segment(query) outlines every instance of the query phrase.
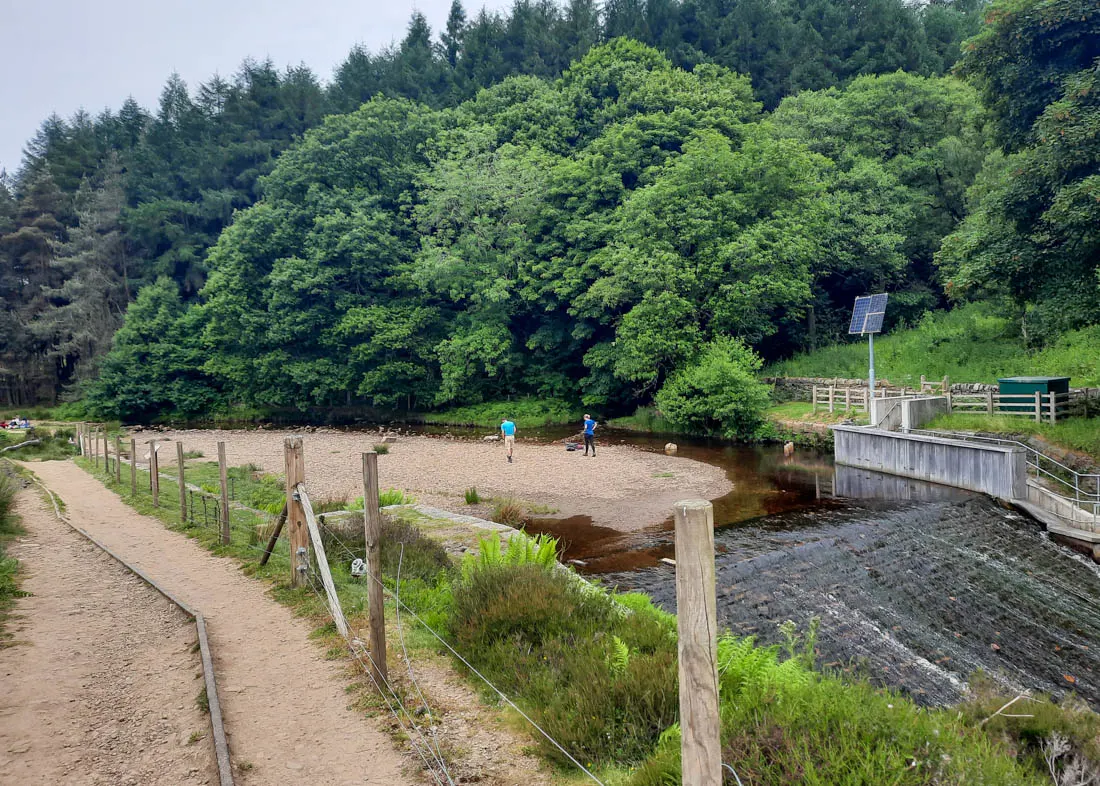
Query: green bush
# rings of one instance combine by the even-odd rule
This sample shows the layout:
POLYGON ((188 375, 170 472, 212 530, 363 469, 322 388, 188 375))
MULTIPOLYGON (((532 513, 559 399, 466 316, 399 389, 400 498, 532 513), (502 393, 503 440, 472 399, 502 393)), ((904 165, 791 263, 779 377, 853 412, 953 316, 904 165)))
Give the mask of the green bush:
POLYGON ((373 446, 374 452, 379 455, 385 455, 389 453, 389 448, 388 444, 381 443, 373 446))
MULTIPOLYGON (((457 648, 506 693, 519 698, 519 702, 549 734, 583 762, 601 764, 638 762, 649 753, 657 736, 675 720, 678 711, 675 644, 660 620, 644 614, 624 614, 605 592, 587 591, 585 585, 561 571, 551 571, 536 563, 516 566, 497 566, 471 571, 455 587, 451 630, 457 648)), ((560 751, 540 739, 543 752, 559 764, 568 764, 560 751)))
POLYGON ((770 403, 768 387, 755 377, 761 365, 760 359, 741 340, 727 338, 711 341, 696 360, 673 374, 657 394, 656 403, 663 415, 675 425, 693 432, 730 438, 751 438, 764 419, 764 412, 770 403))

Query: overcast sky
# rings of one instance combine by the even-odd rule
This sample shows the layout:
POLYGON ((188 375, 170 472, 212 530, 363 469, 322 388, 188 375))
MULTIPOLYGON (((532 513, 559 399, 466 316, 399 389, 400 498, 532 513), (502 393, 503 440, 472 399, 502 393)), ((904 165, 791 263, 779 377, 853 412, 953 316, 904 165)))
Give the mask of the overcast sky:
MULTIPOLYGON (((167 77, 176 70, 192 88, 216 72, 229 77, 245 57, 270 58, 280 67, 305 63, 325 82, 357 41, 373 51, 402 37, 414 8, 426 14, 435 34, 444 25, 451 0, 133 0, 0 0, 0 168, 13 172, 21 162, 23 146, 52 111, 67 117, 81 107, 94 114, 106 107, 117 109, 129 95, 147 108, 154 108, 167 77)), ((468 19, 480 8, 504 9, 510 0, 465 0, 468 19)))

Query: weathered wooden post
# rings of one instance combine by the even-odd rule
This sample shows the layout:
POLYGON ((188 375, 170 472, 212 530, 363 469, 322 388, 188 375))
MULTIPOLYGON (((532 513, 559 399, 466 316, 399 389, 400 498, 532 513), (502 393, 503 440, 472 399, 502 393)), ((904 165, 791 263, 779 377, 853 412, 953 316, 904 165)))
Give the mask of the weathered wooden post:
POLYGON ((116 434, 115 441, 115 454, 116 458, 115 471, 115 478, 116 484, 121 484, 121 437, 116 434))
POLYGON ((131 438, 130 445, 130 463, 131 485, 131 494, 135 499, 137 496, 137 480, 136 457, 137 445, 136 438, 131 438))
POLYGON ((184 448, 181 440, 176 442, 177 451, 178 475, 178 486, 181 524, 187 525, 187 505, 185 475, 185 465, 184 448))
POLYGON ((291 582, 294 587, 305 586, 309 565, 309 538, 302 505, 296 487, 305 480, 303 446, 301 437, 285 437, 284 448, 286 479, 286 497, 288 536, 290 549, 292 574, 291 582))
POLYGON ((228 545, 231 541, 231 534, 229 518, 229 508, 226 451, 225 442, 217 442, 218 452, 221 504, 221 541, 223 545, 228 545))
POLYGON ((151 493, 154 507, 159 507, 159 463, 157 453, 157 443, 155 439, 150 442, 150 460, 149 464, 151 493))
POLYGON ((379 505, 379 484, 377 455, 373 450, 362 454, 364 501, 364 527, 368 576, 369 642, 374 679, 380 686, 387 678, 386 649, 383 590, 381 579, 381 535, 382 523, 379 505))
POLYGON ((1048 393, 1049 399, 1049 420, 1051 424, 1055 424, 1057 421, 1057 411, 1056 406, 1057 394, 1053 392, 1048 393))
POLYGON ((845 395, 844 402, 845 412, 850 412, 850 401, 851 387, 845 387, 845 395))
POLYGON ((715 579, 713 505, 705 500, 683 500, 674 506, 675 526, 676 596, 677 606, 680 722, 682 735, 682 783, 686 786, 722 786, 717 660, 717 625, 715 579))
POLYGON ((109 477, 111 470, 111 466, 107 431, 105 426, 102 434, 103 440, 104 465, 109 477))
POLYGON ((93 456, 95 467, 99 468, 99 429, 97 426, 94 433, 93 432, 92 447, 93 456))
POLYGON ((829 400, 828 410, 831 414, 834 412, 835 390, 835 386, 830 385, 829 390, 829 400))
POLYGON ((1037 422, 1041 422, 1042 418, 1041 391, 1036 391, 1034 395, 1034 420, 1037 422))
POLYGON ((818 388, 816 385, 812 385, 812 413, 816 413, 817 408, 818 404, 818 388))
POLYGON ((986 391, 986 406, 987 414, 992 415, 994 411, 993 395, 993 391, 991 389, 986 391))

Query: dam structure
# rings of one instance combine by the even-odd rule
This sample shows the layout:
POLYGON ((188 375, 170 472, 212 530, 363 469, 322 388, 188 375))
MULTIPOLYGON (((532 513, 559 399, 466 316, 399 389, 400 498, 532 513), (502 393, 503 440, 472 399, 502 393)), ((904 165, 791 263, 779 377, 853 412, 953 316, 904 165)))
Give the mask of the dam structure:
POLYGON ((1051 534, 1100 562, 1100 476, 1081 474, 1024 443, 973 435, 930 431, 919 428, 948 407, 944 397, 927 396, 877 400, 871 410, 871 426, 834 425, 835 464, 983 493, 1022 510, 1043 524, 1051 534))

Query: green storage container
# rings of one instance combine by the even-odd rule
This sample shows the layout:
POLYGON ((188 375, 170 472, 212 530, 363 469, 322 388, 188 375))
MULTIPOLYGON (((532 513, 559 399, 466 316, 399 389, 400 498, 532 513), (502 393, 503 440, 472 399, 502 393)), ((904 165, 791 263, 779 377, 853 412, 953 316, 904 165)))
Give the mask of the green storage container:
POLYGON ((1000 410, 1018 412, 1034 410, 1033 398, 1035 393, 1046 394, 1050 393, 1061 394, 1068 394, 1070 378, 1066 377, 1015 377, 998 379, 999 393, 1003 395, 1021 396, 1017 399, 1000 400, 1000 410), (1030 396, 1033 401, 1027 401, 1023 396, 1030 396))

